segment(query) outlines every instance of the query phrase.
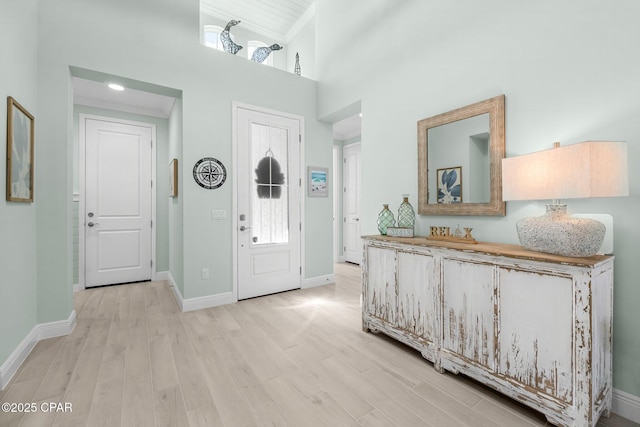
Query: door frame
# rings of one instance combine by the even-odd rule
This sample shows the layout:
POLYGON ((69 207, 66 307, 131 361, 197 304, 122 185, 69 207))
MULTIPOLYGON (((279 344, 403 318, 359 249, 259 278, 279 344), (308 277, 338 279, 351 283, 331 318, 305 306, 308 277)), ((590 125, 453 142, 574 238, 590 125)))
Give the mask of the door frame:
POLYGON ((151 128, 152 141, 151 154, 151 178, 152 182, 151 199, 151 218, 153 226, 151 232, 151 258, 152 264, 151 273, 152 275, 151 280, 156 280, 157 273, 156 254, 156 232, 157 228, 156 213, 156 193, 157 189, 156 168, 156 147, 157 143, 156 132, 156 125, 152 123, 134 121, 90 114, 80 113, 78 127, 78 166, 79 170, 78 177, 79 190, 78 201, 79 205, 78 226, 78 241, 79 245, 78 254, 78 289, 82 290, 86 289, 85 243, 86 189, 86 120, 90 119, 151 128))
POLYGON ((238 302, 238 210, 237 206, 238 198, 238 181, 237 177, 238 169, 238 124, 237 113, 239 109, 243 109, 271 115, 275 115, 299 121, 300 127, 299 131, 301 136, 298 165, 301 182, 299 205, 301 229, 300 236, 300 260, 301 266, 300 285, 303 290, 303 287, 306 267, 305 258, 305 231, 306 227, 305 216, 306 182, 307 178, 304 174, 305 144, 305 134, 304 117, 297 115, 276 110, 260 107, 254 105, 233 101, 232 104, 232 165, 233 169, 232 190, 232 262, 233 266, 232 270, 232 294, 233 302, 238 302))

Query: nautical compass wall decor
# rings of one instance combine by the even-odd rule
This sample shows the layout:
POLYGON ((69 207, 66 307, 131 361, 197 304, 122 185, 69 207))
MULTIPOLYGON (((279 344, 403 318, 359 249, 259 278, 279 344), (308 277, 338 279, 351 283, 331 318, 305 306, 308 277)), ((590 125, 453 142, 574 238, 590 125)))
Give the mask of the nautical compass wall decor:
POLYGON ((202 187, 206 189, 215 189, 221 187, 226 180, 227 174, 225 166, 217 159, 210 157, 205 157, 196 162, 193 169, 193 176, 196 182, 202 187))

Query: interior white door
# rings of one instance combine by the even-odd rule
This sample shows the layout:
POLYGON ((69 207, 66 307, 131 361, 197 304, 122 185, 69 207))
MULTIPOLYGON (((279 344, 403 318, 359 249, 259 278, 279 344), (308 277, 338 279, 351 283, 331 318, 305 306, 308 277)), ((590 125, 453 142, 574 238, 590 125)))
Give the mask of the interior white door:
POLYGON ((361 181, 360 177, 361 169, 360 156, 361 150, 360 143, 347 145, 343 149, 343 184, 344 188, 343 195, 343 257, 345 261, 360 264, 362 255, 360 216, 360 207, 361 181))
POLYGON ((152 275, 151 225, 152 213, 152 127, 141 126, 105 120, 85 118, 85 207, 84 211, 85 287, 150 280, 152 275))
POLYGON ((237 210, 238 218, 237 241, 237 260, 238 300, 299 288, 301 283, 301 231, 300 210, 301 202, 300 157, 301 125, 298 119, 238 107, 236 115, 237 147, 237 210))

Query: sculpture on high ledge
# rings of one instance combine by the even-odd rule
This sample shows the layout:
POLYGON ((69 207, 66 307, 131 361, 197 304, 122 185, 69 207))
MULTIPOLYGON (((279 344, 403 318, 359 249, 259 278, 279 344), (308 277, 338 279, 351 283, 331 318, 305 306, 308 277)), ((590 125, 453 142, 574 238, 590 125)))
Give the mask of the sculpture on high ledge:
POLYGON ((274 44, 268 47, 259 47, 254 50, 251 60, 255 62, 262 63, 269 55, 273 51, 281 50, 283 47, 277 44, 274 44))
POLYGON ((227 24, 222 32, 221 31, 220 37, 223 47, 225 51, 232 54, 236 54, 237 52, 243 48, 243 46, 237 44, 231 39, 230 30, 233 26, 237 25, 242 21, 230 20, 227 24))
POLYGON ((301 76, 301 69, 299 61, 299 53, 296 53, 296 58, 294 70, 294 74, 301 76))

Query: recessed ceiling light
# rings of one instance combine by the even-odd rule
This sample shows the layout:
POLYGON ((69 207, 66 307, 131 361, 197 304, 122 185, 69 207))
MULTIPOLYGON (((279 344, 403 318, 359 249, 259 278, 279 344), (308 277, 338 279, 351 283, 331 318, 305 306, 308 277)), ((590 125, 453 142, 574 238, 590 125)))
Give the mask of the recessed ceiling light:
POLYGON ((113 90, 118 91, 122 91, 125 89, 124 86, 121 85, 116 83, 108 83, 108 87, 113 90))

